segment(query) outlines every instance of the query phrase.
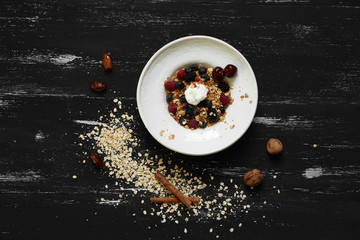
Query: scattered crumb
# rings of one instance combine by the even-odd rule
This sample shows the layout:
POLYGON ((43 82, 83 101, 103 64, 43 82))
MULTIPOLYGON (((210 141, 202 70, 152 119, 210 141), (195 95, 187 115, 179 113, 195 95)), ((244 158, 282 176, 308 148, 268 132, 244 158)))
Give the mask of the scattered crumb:
POLYGON ((171 140, 175 138, 175 136, 176 135, 172 134, 170 135, 169 135, 168 139, 171 140))
POLYGON ((250 105, 253 101, 251 100, 249 101, 250 105))
POLYGON ((236 126, 234 125, 232 125, 231 124, 230 129, 232 129, 236 126))
POLYGON ((249 96, 246 92, 245 94, 245 98, 248 98, 249 96))
POLYGON ((163 136, 163 133, 166 131, 164 130, 160 130, 160 136, 163 136))

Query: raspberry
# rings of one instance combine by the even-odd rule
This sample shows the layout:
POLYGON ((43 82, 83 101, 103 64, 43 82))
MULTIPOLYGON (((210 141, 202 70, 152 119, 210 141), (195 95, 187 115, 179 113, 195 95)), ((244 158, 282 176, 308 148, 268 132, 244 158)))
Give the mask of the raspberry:
POLYGON ((181 70, 177 72, 177 78, 181 80, 184 80, 186 75, 186 74, 185 70, 181 70))
POLYGON ((164 83, 164 87, 168 90, 170 91, 174 91, 176 89, 176 85, 175 81, 168 81, 164 83))
POLYGON ((200 82, 202 80, 199 78, 195 78, 196 83, 197 82, 200 82))
POLYGON ((198 123, 199 125, 198 121, 195 120, 195 118, 192 118, 189 122, 188 124, 189 128, 193 128, 194 129, 198 128, 198 123))
POLYGON ((174 114, 175 115, 177 111, 177 105, 173 103, 172 103, 168 105, 168 111, 174 114))
POLYGON ((230 102, 230 98, 224 94, 222 93, 220 97, 220 100, 223 105, 225 105, 230 102))

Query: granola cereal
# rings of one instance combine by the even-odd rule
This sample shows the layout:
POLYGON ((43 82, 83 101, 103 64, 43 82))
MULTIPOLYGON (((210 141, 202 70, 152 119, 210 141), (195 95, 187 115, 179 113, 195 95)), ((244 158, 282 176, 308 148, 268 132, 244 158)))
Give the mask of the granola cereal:
POLYGON ((200 64, 193 64, 185 68, 182 68, 177 71, 169 78, 165 80, 164 85, 166 92, 166 100, 168 103, 168 109, 171 116, 182 126, 189 129, 203 128, 214 125, 215 123, 223 121, 226 115, 226 108, 233 103, 234 100, 231 96, 230 86, 226 80, 224 80, 224 74, 222 68, 218 67, 214 68, 208 66, 204 66, 200 64), (216 75, 214 70, 214 69, 216 69, 216 75))

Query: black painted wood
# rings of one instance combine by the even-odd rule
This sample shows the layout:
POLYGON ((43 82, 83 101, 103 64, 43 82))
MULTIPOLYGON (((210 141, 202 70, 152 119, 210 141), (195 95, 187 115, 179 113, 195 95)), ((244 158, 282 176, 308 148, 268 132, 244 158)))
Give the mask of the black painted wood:
POLYGON ((138 1, 85 0, 81 1, 24 1, 2 0, 0 4, 0 193, 0 239, 149 239, 215 239, 215 234, 209 234, 209 228, 215 228, 221 239, 263 238, 273 239, 356 239, 360 232, 360 166, 359 162, 360 144, 360 69, 359 25, 360 5, 355 1, 310 1, 306 0, 234 1, 149 1, 145 3, 138 1), (140 196, 128 194, 125 205, 116 206, 99 204, 99 197, 116 198, 121 191, 113 184, 114 180, 91 165, 82 163, 84 148, 73 143, 84 130, 83 126, 75 123, 76 119, 95 120, 100 109, 104 113, 113 107, 113 97, 119 97, 138 123, 134 129, 144 140, 144 146, 165 157, 172 153, 158 144, 145 129, 137 112, 135 94, 138 78, 146 62, 161 46, 177 38, 196 34, 210 35, 226 41, 243 53, 253 67, 259 85, 259 104, 255 119, 245 136, 227 150, 209 157, 190 157, 177 154, 171 156, 176 163, 184 160, 183 166, 197 175, 204 167, 219 181, 228 182, 231 178, 241 184, 243 174, 250 168, 260 168, 266 175, 264 184, 257 190, 245 189, 251 209, 248 214, 240 214, 221 222, 214 220, 196 222, 195 218, 187 222, 160 224, 161 218, 141 215, 142 209, 153 207, 151 203, 140 204, 140 196), (279 158, 270 158, 264 150, 266 142, 271 136, 283 140, 285 151, 279 158), (114 72, 105 75, 100 63, 102 53, 110 49, 114 59, 114 72), (105 94, 98 94, 88 89, 91 80, 100 80, 108 83, 109 89, 105 94), (229 228, 235 222, 242 222, 243 226, 230 233, 229 228), (274 190, 273 185, 280 189, 280 195, 274 190), (184 226, 190 231, 186 235, 183 231, 184 226), (109 183, 109 190, 103 187, 109 183))

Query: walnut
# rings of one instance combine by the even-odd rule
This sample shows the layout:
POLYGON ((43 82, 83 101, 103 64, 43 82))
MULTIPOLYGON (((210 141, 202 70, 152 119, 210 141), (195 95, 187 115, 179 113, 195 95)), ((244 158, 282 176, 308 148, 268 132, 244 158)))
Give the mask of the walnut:
POLYGON ((282 152, 283 148, 283 146, 280 140, 273 138, 272 138, 268 140, 267 145, 267 150, 270 155, 276 155, 282 152))
POLYGON ((252 187, 260 185, 263 182, 264 178, 264 177, 260 170, 256 169, 254 169, 246 173, 244 177, 244 181, 246 185, 252 187))

